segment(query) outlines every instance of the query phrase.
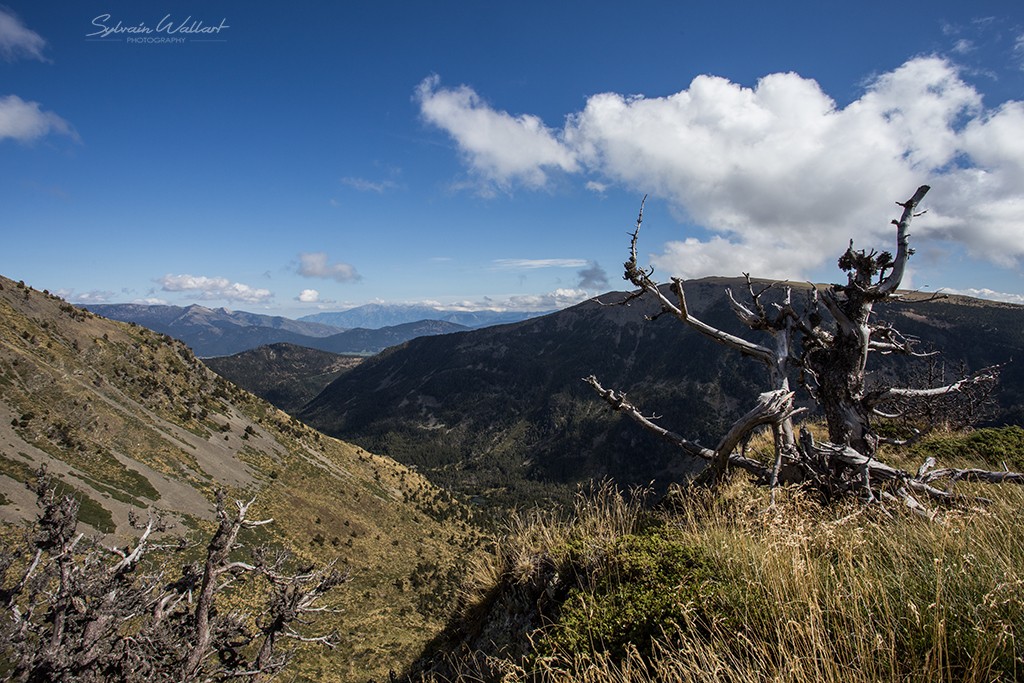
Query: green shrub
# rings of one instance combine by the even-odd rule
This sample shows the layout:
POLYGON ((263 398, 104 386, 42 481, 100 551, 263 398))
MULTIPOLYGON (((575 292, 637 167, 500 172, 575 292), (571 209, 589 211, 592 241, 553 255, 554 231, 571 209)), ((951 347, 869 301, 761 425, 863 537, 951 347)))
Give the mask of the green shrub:
MULTIPOLYGON (((655 640, 689 625, 699 625, 724 617, 724 612, 715 615, 712 609, 725 607, 718 596, 720 580, 714 564, 701 548, 688 545, 673 537, 670 528, 658 526, 645 531, 620 537, 615 543, 601 565, 578 577, 579 585, 571 589, 554 623, 547 628, 537 643, 537 653, 541 656, 554 656, 570 660, 579 655, 605 654, 616 660, 623 658, 630 647, 648 656, 655 640)), ((570 565, 575 554, 576 566, 585 572, 589 553, 580 552, 576 543, 576 548, 570 547, 570 565)))

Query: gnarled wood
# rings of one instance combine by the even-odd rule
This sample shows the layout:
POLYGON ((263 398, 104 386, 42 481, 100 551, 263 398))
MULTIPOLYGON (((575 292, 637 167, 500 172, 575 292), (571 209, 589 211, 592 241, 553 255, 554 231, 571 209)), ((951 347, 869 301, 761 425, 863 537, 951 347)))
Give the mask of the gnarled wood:
MULTIPOLYGON (((900 219, 892 222, 897 226, 897 253, 895 259, 888 253, 854 251, 852 243, 839 261, 840 267, 848 273, 847 285, 835 285, 822 292, 822 300, 834 320, 834 334, 829 338, 808 338, 801 363, 817 386, 815 394, 825 416, 831 441, 849 445, 865 455, 873 455, 878 445, 878 439, 871 428, 872 412, 866 391, 866 369, 868 357, 872 349, 872 336, 877 327, 871 320, 874 304, 893 295, 900 284, 910 255, 908 230, 917 208, 930 188, 923 184, 907 202, 897 203, 904 208, 900 219)), ((886 332, 882 341, 894 347, 891 332, 886 332)))
POLYGON ((187 564, 180 579, 170 582, 160 572, 142 573, 138 568, 145 553, 154 547, 151 536, 163 526, 152 518, 133 547, 105 549, 76 533, 78 504, 70 495, 56 496, 46 472, 38 473, 36 492, 42 511, 32 537, 35 548, 0 549, 0 575, 17 566, 21 575, 0 595, 5 613, 0 622, 0 656, 7 664, 7 680, 46 681, 152 680, 156 681, 267 680, 284 666, 291 654, 275 647, 281 637, 333 645, 334 636, 304 636, 294 628, 307 615, 324 610, 316 601, 349 577, 331 567, 292 574, 284 572, 283 555, 271 562, 257 550, 251 563, 231 557, 238 549, 237 535, 240 529, 268 524, 271 520, 252 521, 246 517, 253 501, 237 502, 237 514, 228 514, 222 496, 218 496, 217 515, 220 523, 207 548, 205 567, 201 572, 187 564), (217 611, 215 603, 231 576, 247 571, 267 579, 273 596, 257 621, 257 633, 236 615, 217 611), (245 648, 250 642, 258 652, 251 661, 245 648))
POLYGON ((870 352, 925 356, 914 348, 917 341, 872 318, 874 304, 896 297, 911 253, 909 227, 930 187, 923 185, 907 201, 896 203, 904 209, 896 225, 896 254, 854 251, 852 241, 838 263, 847 274, 847 284, 823 288, 812 285, 807 309, 797 313, 788 287, 781 302, 766 306, 762 297, 773 285, 756 292, 749 275, 745 273, 750 303, 741 302, 727 289, 731 310, 748 329, 771 336, 772 344, 755 343, 706 324, 689 312, 682 280, 673 277, 670 289, 674 302, 653 278, 653 270, 639 267, 636 246, 643 219, 643 202, 631 238, 629 259, 624 264, 624 277, 638 288, 622 304, 648 294, 656 298, 663 310, 709 339, 764 363, 772 390, 761 395, 758 405, 735 423, 714 450, 700 446, 657 424, 612 389, 604 389, 593 375, 585 379, 610 406, 689 454, 709 462, 702 478, 712 482, 719 480, 730 464, 749 472, 775 488, 784 462, 790 479, 798 480, 830 497, 853 495, 866 501, 899 500, 917 513, 929 514, 917 497, 947 505, 965 502, 963 496, 934 487, 933 483, 965 481, 1024 483, 1024 474, 967 469, 932 470, 933 462, 924 463, 915 475, 877 460, 878 437, 873 428, 873 418, 900 401, 935 399, 995 382, 999 368, 990 368, 945 386, 916 389, 893 387, 867 391, 866 368, 870 352), (789 378, 797 369, 811 398, 819 404, 828 425, 829 441, 817 443, 805 431, 797 443, 792 430, 793 396, 789 378), (775 435, 775 457, 771 467, 736 453, 737 446, 759 426, 771 424, 775 435))

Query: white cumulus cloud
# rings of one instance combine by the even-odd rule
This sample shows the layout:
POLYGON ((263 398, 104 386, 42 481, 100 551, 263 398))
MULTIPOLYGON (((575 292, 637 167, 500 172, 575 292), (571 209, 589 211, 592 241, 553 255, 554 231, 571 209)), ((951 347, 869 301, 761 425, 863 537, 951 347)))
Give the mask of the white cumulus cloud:
POLYGON ((300 292, 297 298, 298 301, 305 303, 316 303, 321 299, 318 290, 312 289, 305 289, 300 292))
POLYGON ((329 263, 328 254, 321 252, 303 253, 299 255, 298 274, 304 277, 330 279, 340 282, 356 281, 362 278, 353 266, 346 263, 329 263))
MULTIPOLYGON (((506 297, 493 297, 487 296, 480 300, 467 300, 449 303, 442 306, 438 304, 437 307, 442 310, 478 311, 482 310, 501 311, 520 311, 543 312, 561 309, 583 302, 592 297, 592 293, 583 289, 565 288, 560 288, 550 292, 527 295, 514 295, 506 297)), ((438 302, 419 302, 425 304, 435 304, 438 302)))
POLYGON ((77 293, 72 289, 58 289, 54 293, 58 296, 70 302, 83 305, 107 303, 115 296, 114 292, 106 290, 94 290, 86 292, 77 293))
POLYGON ((513 182, 536 188, 545 185, 552 170, 571 172, 579 170, 573 151, 560 142, 553 131, 545 126, 539 117, 527 114, 517 116, 490 108, 470 87, 441 88, 439 76, 431 76, 420 83, 415 92, 415 98, 426 121, 445 130, 453 137, 469 166, 481 179, 502 189, 507 189, 513 182))
POLYGON ((188 274, 173 275, 169 274, 157 280, 164 292, 195 292, 201 300, 222 300, 249 303, 263 303, 273 298, 273 294, 270 290, 262 288, 255 288, 243 283, 232 282, 226 278, 219 277, 196 276, 188 274))
POLYGON ((569 114, 561 131, 550 130, 528 114, 517 117, 489 108, 471 89, 439 90, 436 78, 425 81, 417 92, 424 118, 450 133, 472 171, 501 186, 517 182, 528 188, 544 187, 548 165, 583 174, 589 187, 616 185, 668 201, 680 216, 703 230, 666 244, 651 259, 662 272, 691 277, 748 271, 762 277, 801 278, 835 258, 852 238, 859 247, 893 248, 890 221, 900 212, 893 202, 908 198, 921 183, 934 186, 923 205, 929 213, 912 227, 917 246, 951 244, 1005 267, 1024 261, 1024 111, 1024 102, 1010 101, 993 110, 984 107, 979 92, 963 80, 955 65, 940 57, 917 57, 869 81, 860 97, 841 108, 815 81, 793 73, 769 73, 750 88, 710 74, 695 77, 684 90, 660 98, 604 93, 591 96, 581 111, 569 114), (510 131, 532 131, 537 144, 517 143, 510 131), (486 121, 501 122, 488 135, 486 121), (501 165, 495 159, 515 159, 515 164, 501 165))
POLYGON ((954 69, 941 59, 916 59, 876 79, 861 98, 842 109, 811 80, 790 72, 767 75, 750 89, 718 77, 698 76, 686 90, 664 98, 628 98, 614 94, 594 95, 581 113, 573 117, 567 137, 582 150, 588 165, 625 185, 667 199, 694 222, 708 229, 712 236, 669 242, 653 262, 664 270, 688 277, 747 271, 770 277, 800 277, 834 256, 851 236, 861 244, 881 239, 893 212, 893 202, 911 194, 933 171, 951 162, 958 149, 954 120, 979 106, 980 97, 957 77, 954 69))
POLYGON ((25 27, 17 17, 4 7, 0 6, 0 56, 10 62, 22 57, 34 59, 41 61, 47 61, 43 54, 46 42, 39 34, 25 27))
POLYGON ((78 138, 69 123, 53 112, 43 110, 38 102, 26 101, 15 95, 0 97, 0 141, 8 137, 25 143, 46 136, 52 132, 64 134, 74 138, 78 138))
POLYGON ((562 309, 582 302, 592 297, 591 293, 581 289, 560 288, 551 292, 537 295, 517 295, 509 297, 506 301, 501 302, 502 307, 513 310, 543 311, 562 309))

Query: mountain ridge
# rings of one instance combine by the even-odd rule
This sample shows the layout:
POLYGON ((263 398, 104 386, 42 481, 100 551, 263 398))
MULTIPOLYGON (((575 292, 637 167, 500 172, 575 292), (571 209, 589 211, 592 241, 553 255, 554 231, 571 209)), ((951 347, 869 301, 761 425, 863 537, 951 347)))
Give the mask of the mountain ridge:
POLYGON ((414 304, 367 304, 342 311, 317 313, 299 317, 299 321, 339 326, 344 328, 359 327, 375 329, 428 319, 453 323, 472 328, 511 323, 545 315, 551 311, 536 312, 530 311, 502 311, 486 309, 473 311, 414 304))
POLYGON ((98 304, 83 306, 89 310, 102 316, 127 322, 134 322, 153 329, 148 323, 170 325, 184 321, 208 322, 212 319, 221 322, 228 322, 241 326, 253 326, 285 330, 306 336, 323 337, 338 333, 344 329, 315 322, 303 322, 284 317, 231 310, 223 307, 211 308, 196 304, 183 307, 166 304, 98 304))
POLYGON ((286 343, 336 353, 373 354, 385 348, 424 334, 442 334, 469 328, 444 321, 420 320, 377 329, 358 328, 344 329, 309 321, 297 321, 286 318, 224 309, 212 309, 197 305, 182 307, 166 305, 122 304, 100 304, 87 309, 99 315, 124 322, 134 323, 183 341, 200 357, 228 356, 275 343, 286 343))
POLYGON ((204 359, 205 364, 223 377, 289 413, 295 412, 315 397, 332 381, 364 360, 364 356, 342 355, 283 342, 279 342, 231 355, 204 359))
MULTIPOLYGON (((554 314, 514 324, 468 331, 444 337, 418 339, 388 350, 338 378, 296 415, 320 430, 387 453, 467 495, 486 495, 500 505, 519 504, 557 488, 565 491, 590 478, 612 477, 622 485, 677 481, 696 464, 607 408, 580 379, 596 373, 604 385, 625 392, 644 413, 657 413, 661 425, 709 445, 716 442, 736 417, 767 387, 761 365, 726 350, 668 316, 660 316, 658 304, 645 298, 623 306, 610 305, 628 299, 629 292, 613 292, 554 314)), ((927 303, 925 295, 906 294, 903 301, 878 309, 877 314, 903 331, 935 344, 952 369, 962 359, 970 370, 1024 356, 1024 307, 957 297, 927 303)), ((741 336, 754 336, 735 318, 724 290, 730 286, 739 294, 747 288, 743 279, 705 278, 684 283, 689 310, 707 323, 741 336)), ((999 419, 1024 424, 1024 363, 1011 363, 1004 368, 999 419)), ((880 359, 875 367, 879 382, 905 367, 880 359)), ((791 283, 796 298, 811 286, 791 283)))

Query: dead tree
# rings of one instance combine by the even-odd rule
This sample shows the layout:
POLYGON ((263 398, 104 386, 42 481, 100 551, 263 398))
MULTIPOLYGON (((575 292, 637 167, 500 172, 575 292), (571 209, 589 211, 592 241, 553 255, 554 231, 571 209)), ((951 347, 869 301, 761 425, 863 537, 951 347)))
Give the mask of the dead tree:
POLYGON ((918 391, 912 396, 905 396, 895 393, 893 401, 876 406, 873 412, 891 421, 903 434, 905 438, 889 438, 884 441, 906 446, 919 439, 929 431, 937 428, 956 431, 968 428, 996 415, 997 403, 995 396, 997 384, 984 376, 1000 372, 1002 365, 989 368, 981 375, 969 373, 965 361, 960 361, 957 371, 951 371, 937 354, 930 354, 924 363, 909 369, 910 381, 921 389, 928 389, 933 391, 918 391), (961 378, 950 383, 950 375, 961 378), (956 386, 956 391, 947 391, 949 386, 956 386))
POLYGON ((928 463, 914 474, 886 465, 875 458, 880 440, 873 426, 885 407, 904 401, 945 397, 983 386, 986 391, 996 382, 999 368, 989 368, 951 384, 920 389, 867 387, 867 366, 870 353, 920 355, 913 340, 872 316, 875 304, 895 299, 911 253, 908 228, 929 188, 923 185, 904 203, 900 219, 891 221, 896 227, 896 253, 855 251, 852 242, 838 263, 847 276, 846 285, 809 286, 806 303, 797 310, 791 286, 774 283, 759 288, 745 272, 748 303, 741 303, 731 290, 726 290, 732 309, 744 326, 769 338, 765 343, 754 342, 704 323, 688 310, 682 279, 674 278, 667 288, 653 279, 653 269, 638 265, 637 244, 643 217, 643 203, 632 235, 629 258, 624 265, 624 278, 639 288, 620 303, 625 304, 644 296, 654 297, 661 305, 661 315, 668 314, 710 339, 758 361, 765 367, 770 390, 760 396, 757 406, 735 423, 716 449, 703 448, 656 424, 615 390, 603 388, 595 376, 584 378, 610 406, 688 453, 710 463, 701 478, 708 482, 717 482, 729 466, 746 470, 774 489, 780 481, 804 483, 829 497, 855 495, 867 501, 897 498, 914 509, 925 510, 917 496, 948 503, 960 500, 956 495, 932 485, 942 479, 1024 483, 1024 476, 1016 473, 947 469, 933 471, 928 463), (817 444, 805 430, 796 438, 792 418, 801 411, 794 408, 792 383, 796 378, 823 413, 829 432, 829 441, 817 444), (766 464, 746 457, 736 450, 761 425, 771 425, 775 436, 774 461, 766 464), (767 292, 782 291, 769 303, 767 292))
POLYGON ((143 558, 155 549, 152 535, 163 527, 152 518, 132 547, 106 548, 77 531, 78 502, 70 495, 59 495, 50 478, 41 472, 34 487, 42 510, 26 546, 9 546, 0 551, 0 602, 5 613, 0 628, 0 660, 5 660, 8 681, 144 681, 269 680, 286 665, 290 654, 278 646, 281 638, 293 638, 333 645, 333 636, 303 636, 294 628, 309 614, 325 610, 317 602, 349 577, 332 567, 285 572, 285 556, 256 551, 249 562, 234 559, 239 549, 238 534, 242 529, 267 524, 273 520, 250 521, 247 514, 253 501, 237 502, 231 514, 221 494, 217 500, 218 527, 209 542, 203 564, 186 564, 177 580, 168 580, 161 570, 143 571, 143 558), (269 595, 264 605, 253 605, 258 615, 255 632, 243 615, 217 610, 217 600, 241 573, 266 578, 269 595))

